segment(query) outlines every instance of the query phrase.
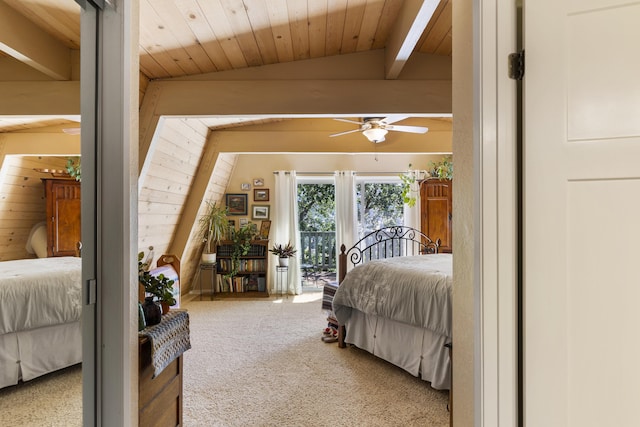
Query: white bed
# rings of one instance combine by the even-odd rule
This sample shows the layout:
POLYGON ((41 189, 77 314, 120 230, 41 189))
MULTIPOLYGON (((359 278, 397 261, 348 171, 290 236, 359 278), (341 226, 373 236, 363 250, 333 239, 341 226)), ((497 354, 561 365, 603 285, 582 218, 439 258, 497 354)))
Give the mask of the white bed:
POLYGON ((81 258, 73 257, 54 257, 50 258, 29 259, 0 262, 0 388, 16 384, 21 380, 27 381, 50 372, 80 363, 82 359, 81 307, 81 258))
MULTIPOLYGON (((371 245, 358 245, 350 259, 356 266, 342 277, 333 299, 333 310, 341 328, 341 347, 346 343, 352 344, 398 366, 430 383, 435 389, 451 389, 449 349, 444 345, 452 342, 451 328, 452 308, 451 300, 452 280, 452 254, 406 255, 410 254, 437 251, 437 245, 419 232, 405 227, 395 227, 393 231, 384 233, 384 238, 374 239, 374 245, 386 245, 386 249, 394 246, 397 250, 371 250, 371 245), (416 251, 405 243, 416 238, 416 251), (402 241, 389 244, 388 239, 402 241)), ((347 251, 343 251, 342 258, 346 259, 353 250, 347 251)))

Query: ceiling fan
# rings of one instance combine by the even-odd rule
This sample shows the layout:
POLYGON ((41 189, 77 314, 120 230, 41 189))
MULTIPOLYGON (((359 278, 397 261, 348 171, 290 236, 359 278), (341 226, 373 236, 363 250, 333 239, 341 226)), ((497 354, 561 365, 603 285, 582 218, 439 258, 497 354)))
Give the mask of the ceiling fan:
POLYGON ((362 132, 367 139, 372 142, 377 143, 381 142, 385 140, 385 135, 390 131, 398 131, 403 132, 418 133, 422 134, 427 132, 428 128, 424 127, 412 126, 392 125, 392 124, 408 118, 408 116, 394 115, 383 118, 379 117, 365 117, 360 121, 356 121, 345 119, 336 118, 335 120, 359 125, 359 128, 330 135, 332 137, 343 135, 355 132, 362 132))

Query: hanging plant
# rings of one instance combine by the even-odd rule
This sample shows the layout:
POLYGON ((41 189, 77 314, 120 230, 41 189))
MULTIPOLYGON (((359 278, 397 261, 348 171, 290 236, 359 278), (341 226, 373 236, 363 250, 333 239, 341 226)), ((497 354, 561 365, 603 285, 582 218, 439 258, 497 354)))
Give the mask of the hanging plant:
POLYGON ((399 176, 401 180, 401 188, 402 192, 401 195, 404 203, 410 207, 414 207, 417 201, 417 197, 414 195, 418 192, 412 190, 412 185, 418 181, 419 179, 423 179, 427 171, 421 170, 411 170, 411 164, 409 164, 409 170, 403 174, 400 174, 399 176))
POLYGON ((81 161, 80 157, 68 157, 65 168, 66 168, 67 173, 77 181, 81 181, 81 161))

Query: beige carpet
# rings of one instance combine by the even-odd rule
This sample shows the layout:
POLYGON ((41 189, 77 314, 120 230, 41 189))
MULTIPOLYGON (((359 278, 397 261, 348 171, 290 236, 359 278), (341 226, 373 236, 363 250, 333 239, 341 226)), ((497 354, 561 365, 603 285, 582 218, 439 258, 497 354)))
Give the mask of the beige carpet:
POLYGON ((185 426, 448 426, 447 400, 449 392, 432 390, 428 384, 398 368, 356 348, 339 349, 336 343, 326 344, 320 339, 326 316, 320 310, 320 293, 310 293, 296 298, 251 300, 195 301, 185 304, 191 315, 191 337, 192 349, 185 353, 184 366, 185 375, 184 422, 185 426))
MULTIPOLYGON (((446 409, 448 393, 431 389, 428 384, 385 362, 355 348, 339 349, 336 343, 326 344, 319 339, 326 322, 325 316, 320 310, 320 291, 293 298, 248 300, 194 301, 185 303, 184 307, 190 311, 192 349, 184 354, 184 426, 448 426, 448 413, 446 409)), ((81 426, 81 368, 76 366, 12 387, 0 390, 0 426, 81 426)))
POLYGON ((82 426, 82 406, 81 365, 77 365, 13 386, 0 389, 0 426, 25 427, 35 427, 82 426))

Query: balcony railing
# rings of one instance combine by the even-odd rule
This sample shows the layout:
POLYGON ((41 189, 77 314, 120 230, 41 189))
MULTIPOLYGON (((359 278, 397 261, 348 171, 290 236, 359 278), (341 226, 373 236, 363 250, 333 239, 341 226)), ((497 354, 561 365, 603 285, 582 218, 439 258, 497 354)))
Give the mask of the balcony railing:
POLYGON ((337 266, 336 261, 336 247, 335 232, 308 232, 300 232, 301 238, 300 246, 301 250, 301 261, 303 268, 309 268, 316 272, 325 271, 335 271, 337 266))

